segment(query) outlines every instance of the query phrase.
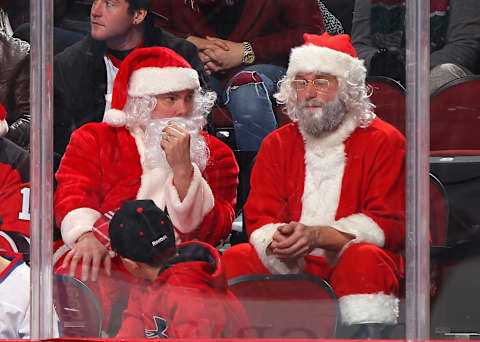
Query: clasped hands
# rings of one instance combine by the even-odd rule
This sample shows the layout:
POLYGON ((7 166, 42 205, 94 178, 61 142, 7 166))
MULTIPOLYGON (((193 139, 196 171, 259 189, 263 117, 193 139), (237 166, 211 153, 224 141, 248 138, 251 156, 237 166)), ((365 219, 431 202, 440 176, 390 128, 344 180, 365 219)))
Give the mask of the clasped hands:
POLYGON ((294 221, 287 224, 279 226, 275 232, 272 241, 266 251, 267 255, 272 255, 285 262, 289 263, 294 262, 298 259, 307 256, 314 248, 322 248, 333 251, 339 251, 351 240, 356 236, 342 232, 330 226, 309 226, 294 221))
POLYGON ((210 76, 212 73, 225 71, 238 66, 242 64, 242 62, 244 51, 243 43, 238 43, 214 37, 207 36, 203 38, 191 36, 186 39, 193 43, 197 48, 201 59, 205 66, 205 72, 210 76))
POLYGON ((307 226, 297 222, 289 222, 291 223, 279 226, 273 236, 273 240, 267 249, 267 255, 274 255, 278 258, 286 262, 295 260, 305 256, 315 248, 316 241, 316 231, 307 226))

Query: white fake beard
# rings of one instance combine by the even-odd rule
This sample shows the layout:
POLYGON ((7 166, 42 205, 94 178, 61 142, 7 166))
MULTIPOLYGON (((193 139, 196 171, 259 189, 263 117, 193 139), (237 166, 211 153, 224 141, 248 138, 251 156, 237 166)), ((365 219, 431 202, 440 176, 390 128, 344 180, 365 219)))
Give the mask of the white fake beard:
POLYGON ((319 137, 326 132, 330 132, 336 129, 344 119, 346 108, 344 102, 337 98, 337 99, 327 102, 326 104, 317 100, 304 101, 306 102, 296 104, 296 108, 298 119, 298 124, 303 131, 315 137, 319 137), (317 109, 305 109, 309 106, 317 106, 317 109))
POLYGON ((175 118, 153 119, 148 122, 145 132, 145 145, 146 149, 144 163, 149 168, 159 168, 171 169, 167 161, 165 153, 160 144, 162 139, 162 131, 168 124, 172 122, 188 131, 190 135, 190 155, 191 161, 197 165, 202 173, 205 169, 209 158, 209 151, 205 139, 201 133, 201 129, 203 124, 203 119, 177 117, 175 118))

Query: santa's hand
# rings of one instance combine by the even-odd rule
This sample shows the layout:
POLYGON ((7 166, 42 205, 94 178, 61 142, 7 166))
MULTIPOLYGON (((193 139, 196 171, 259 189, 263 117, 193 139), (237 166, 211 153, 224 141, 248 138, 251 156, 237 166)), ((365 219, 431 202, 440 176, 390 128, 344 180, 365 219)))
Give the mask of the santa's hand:
POLYGON ((174 183, 180 198, 180 200, 183 200, 189 188, 193 171, 190 155, 190 134, 183 128, 173 123, 169 123, 163 130, 161 146, 165 153, 167 161, 172 170, 174 183))
POLYGON ((286 225, 279 226, 273 237, 273 241, 270 245, 274 255, 281 259, 288 260, 297 259, 303 257, 312 251, 316 246, 315 230, 298 222, 292 222, 286 225))
POLYGON ((105 269, 107 274, 111 275, 111 261, 105 246, 99 242, 92 232, 87 232, 79 238, 72 249, 67 254, 63 262, 62 267, 65 269, 70 268, 70 276, 75 277, 76 270, 79 262, 81 263, 82 270, 81 275, 81 280, 84 281, 90 280, 95 281, 97 280, 101 264, 103 259, 105 269))

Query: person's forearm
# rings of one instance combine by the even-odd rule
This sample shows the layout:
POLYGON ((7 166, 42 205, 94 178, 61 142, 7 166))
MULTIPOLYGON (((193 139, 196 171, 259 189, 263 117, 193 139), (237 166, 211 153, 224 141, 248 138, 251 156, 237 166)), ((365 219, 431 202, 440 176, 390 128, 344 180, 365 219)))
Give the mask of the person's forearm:
POLYGON ((334 228, 329 226, 314 226, 310 228, 312 229, 316 248, 321 248, 332 251, 339 251, 350 241, 356 237, 353 235, 341 232, 334 228))
POLYGON ((180 201, 184 201, 183 200, 187 194, 189 189, 192 177, 193 171, 193 166, 192 168, 191 164, 189 168, 183 168, 174 171, 174 178, 173 176, 174 185, 177 190, 179 197, 180 201))

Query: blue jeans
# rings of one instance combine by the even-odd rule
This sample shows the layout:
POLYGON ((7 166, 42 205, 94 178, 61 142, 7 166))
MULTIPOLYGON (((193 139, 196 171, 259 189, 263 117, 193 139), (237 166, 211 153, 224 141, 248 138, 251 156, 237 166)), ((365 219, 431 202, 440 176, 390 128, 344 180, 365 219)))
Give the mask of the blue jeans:
POLYGON ((277 83, 285 75, 286 69, 277 65, 260 64, 246 67, 229 80, 224 90, 222 87, 222 82, 218 79, 214 77, 210 77, 210 85, 217 93, 230 112, 233 120, 237 145, 239 149, 244 150, 258 151, 264 137, 277 128, 277 124, 273 110, 271 100, 272 96, 277 90, 277 83), (238 80, 239 75, 243 76, 244 81, 246 76, 251 78, 251 82, 241 82, 243 85, 236 85, 238 80))

